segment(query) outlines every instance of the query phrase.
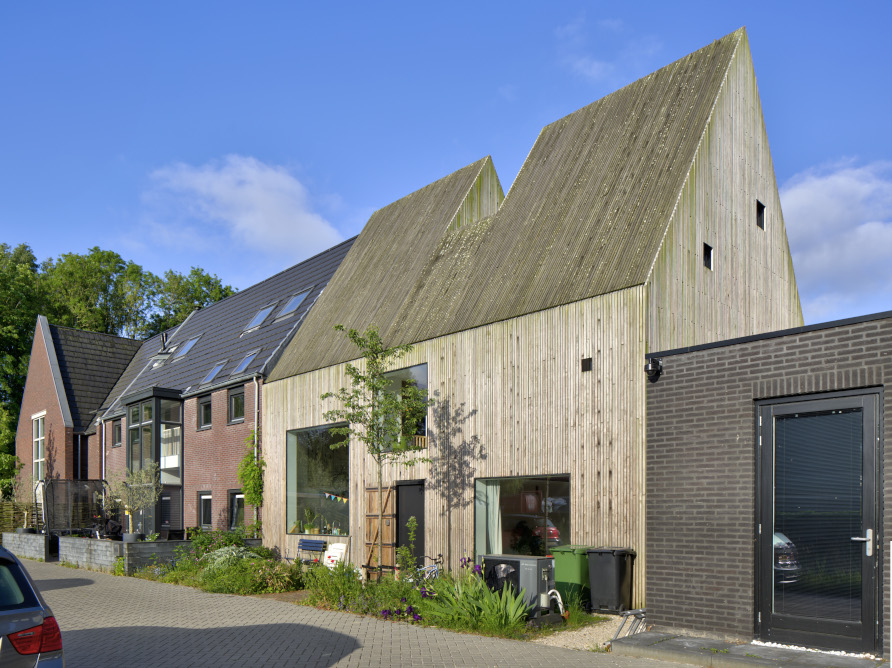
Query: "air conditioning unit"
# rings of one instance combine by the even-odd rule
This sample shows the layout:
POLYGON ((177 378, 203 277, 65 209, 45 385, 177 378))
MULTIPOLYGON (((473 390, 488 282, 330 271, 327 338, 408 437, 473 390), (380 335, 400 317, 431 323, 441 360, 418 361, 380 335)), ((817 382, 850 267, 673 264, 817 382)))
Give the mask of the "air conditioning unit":
POLYGON ((512 584, 516 592, 523 590, 526 603, 531 609, 530 617, 535 617, 551 609, 547 591, 555 589, 554 572, 554 559, 550 557, 515 555, 477 555, 477 564, 482 566, 483 578, 491 590, 499 590, 507 584, 512 584))

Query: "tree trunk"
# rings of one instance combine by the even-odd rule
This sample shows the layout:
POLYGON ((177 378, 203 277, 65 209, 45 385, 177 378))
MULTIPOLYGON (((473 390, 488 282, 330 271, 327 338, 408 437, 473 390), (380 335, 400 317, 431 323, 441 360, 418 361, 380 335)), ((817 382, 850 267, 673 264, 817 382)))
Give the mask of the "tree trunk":
POLYGON ((378 559, 377 582, 381 581, 383 570, 383 492, 382 469, 382 463, 379 459, 377 462, 378 484, 378 504, 379 508, 378 519, 378 559))

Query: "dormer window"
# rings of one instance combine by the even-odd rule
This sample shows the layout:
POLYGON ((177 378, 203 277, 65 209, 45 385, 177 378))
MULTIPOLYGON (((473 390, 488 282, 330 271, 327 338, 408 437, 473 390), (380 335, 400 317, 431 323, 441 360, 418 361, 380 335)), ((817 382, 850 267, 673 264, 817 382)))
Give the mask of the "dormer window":
POLYGON ((276 316, 278 318, 288 315, 294 312, 306 298, 310 291, 308 290, 291 297, 285 305, 276 316))
POLYGON ((173 361, 179 359, 186 355, 197 342, 200 337, 195 337, 185 342, 182 346, 177 349, 173 357, 173 361))
POLYGON ((233 371, 230 375, 236 375, 241 373, 245 371, 251 364, 259 353, 259 350, 248 353, 233 371))
POLYGON ((225 365, 226 361, 225 359, 224 361, 218 362, 209 372, 206 376, 201 382, 201 384, 211 383, 214 379, 220 372, 225 365))
POLYGON ((275 307, 275 303, 267 306, 261 309, 248 324, 243 331, 248 331, 259 327, 265 320, 275 307))

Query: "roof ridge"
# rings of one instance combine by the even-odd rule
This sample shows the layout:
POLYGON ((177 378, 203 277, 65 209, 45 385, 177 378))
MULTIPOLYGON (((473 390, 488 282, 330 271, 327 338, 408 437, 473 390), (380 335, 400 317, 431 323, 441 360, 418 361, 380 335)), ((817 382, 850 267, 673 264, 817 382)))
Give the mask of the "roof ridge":
POLYGON ((93 330, 89 330, 63 325, 59 325, 52 323, 50 323, 47 318, 47 323, 49 327, 57 329, 62 329, 80 333, 103 336, 120 340, 133 342, 141 345, 144 340, 121 336, 104 332, 98 332, 93 330))

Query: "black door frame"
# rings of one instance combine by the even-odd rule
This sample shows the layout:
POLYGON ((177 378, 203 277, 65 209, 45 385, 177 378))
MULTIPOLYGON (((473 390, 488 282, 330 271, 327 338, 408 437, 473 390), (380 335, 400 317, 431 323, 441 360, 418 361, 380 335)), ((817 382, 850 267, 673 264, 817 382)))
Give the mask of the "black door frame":
POLYGON ((884 550, 882 493, 883 487, 883 387, 858 389, 755 401, 755 479, 756 483, 754 573, 754 632, 756 638, 776 642, 861 652, 882 653, 883 623, 883 567, 884 550), (864 456, 873 460, 873 476, 864 483, 874 488, 865 490, 865 515, 863 522, 874 529, 874 555, 868 558, 862 553, 863 573, 867 573, 874 582, 865 587, 862 602, 862 623, 873 624, 872 634, 865 626, 862 638, 854 639, 834 633, 834 624, 814 623, 811 629, 797 630, 770 627, 770 599, 774 572, 764 573, 763 564, 773 563, 773 541, 769 541, 773 503, 773 481, 764 474, 773 471, 766 458, 773 464, 773 415, 844 408, 856 406, 864 407, 865 425, 869 419, 874 431, 872 443, 863 443, 864 456))
POLYGON ((400 512, 401 505, 400 500, 401 488, 409 486, 417 486, 421 488, 421 512, 411 514, 416 517, 417 527, 415 546, 416 548, 416 560, 419 567, 424 567, 425 543, 425 520, 424 513, 425 483, 424 479, 397 481, 393 485, 396 489, 396 498, 394 506, 394 514, 396 523, 395 532, 395 543, 398 548, 401 544, 400 536, 403 532, 405 524, 400 512))

